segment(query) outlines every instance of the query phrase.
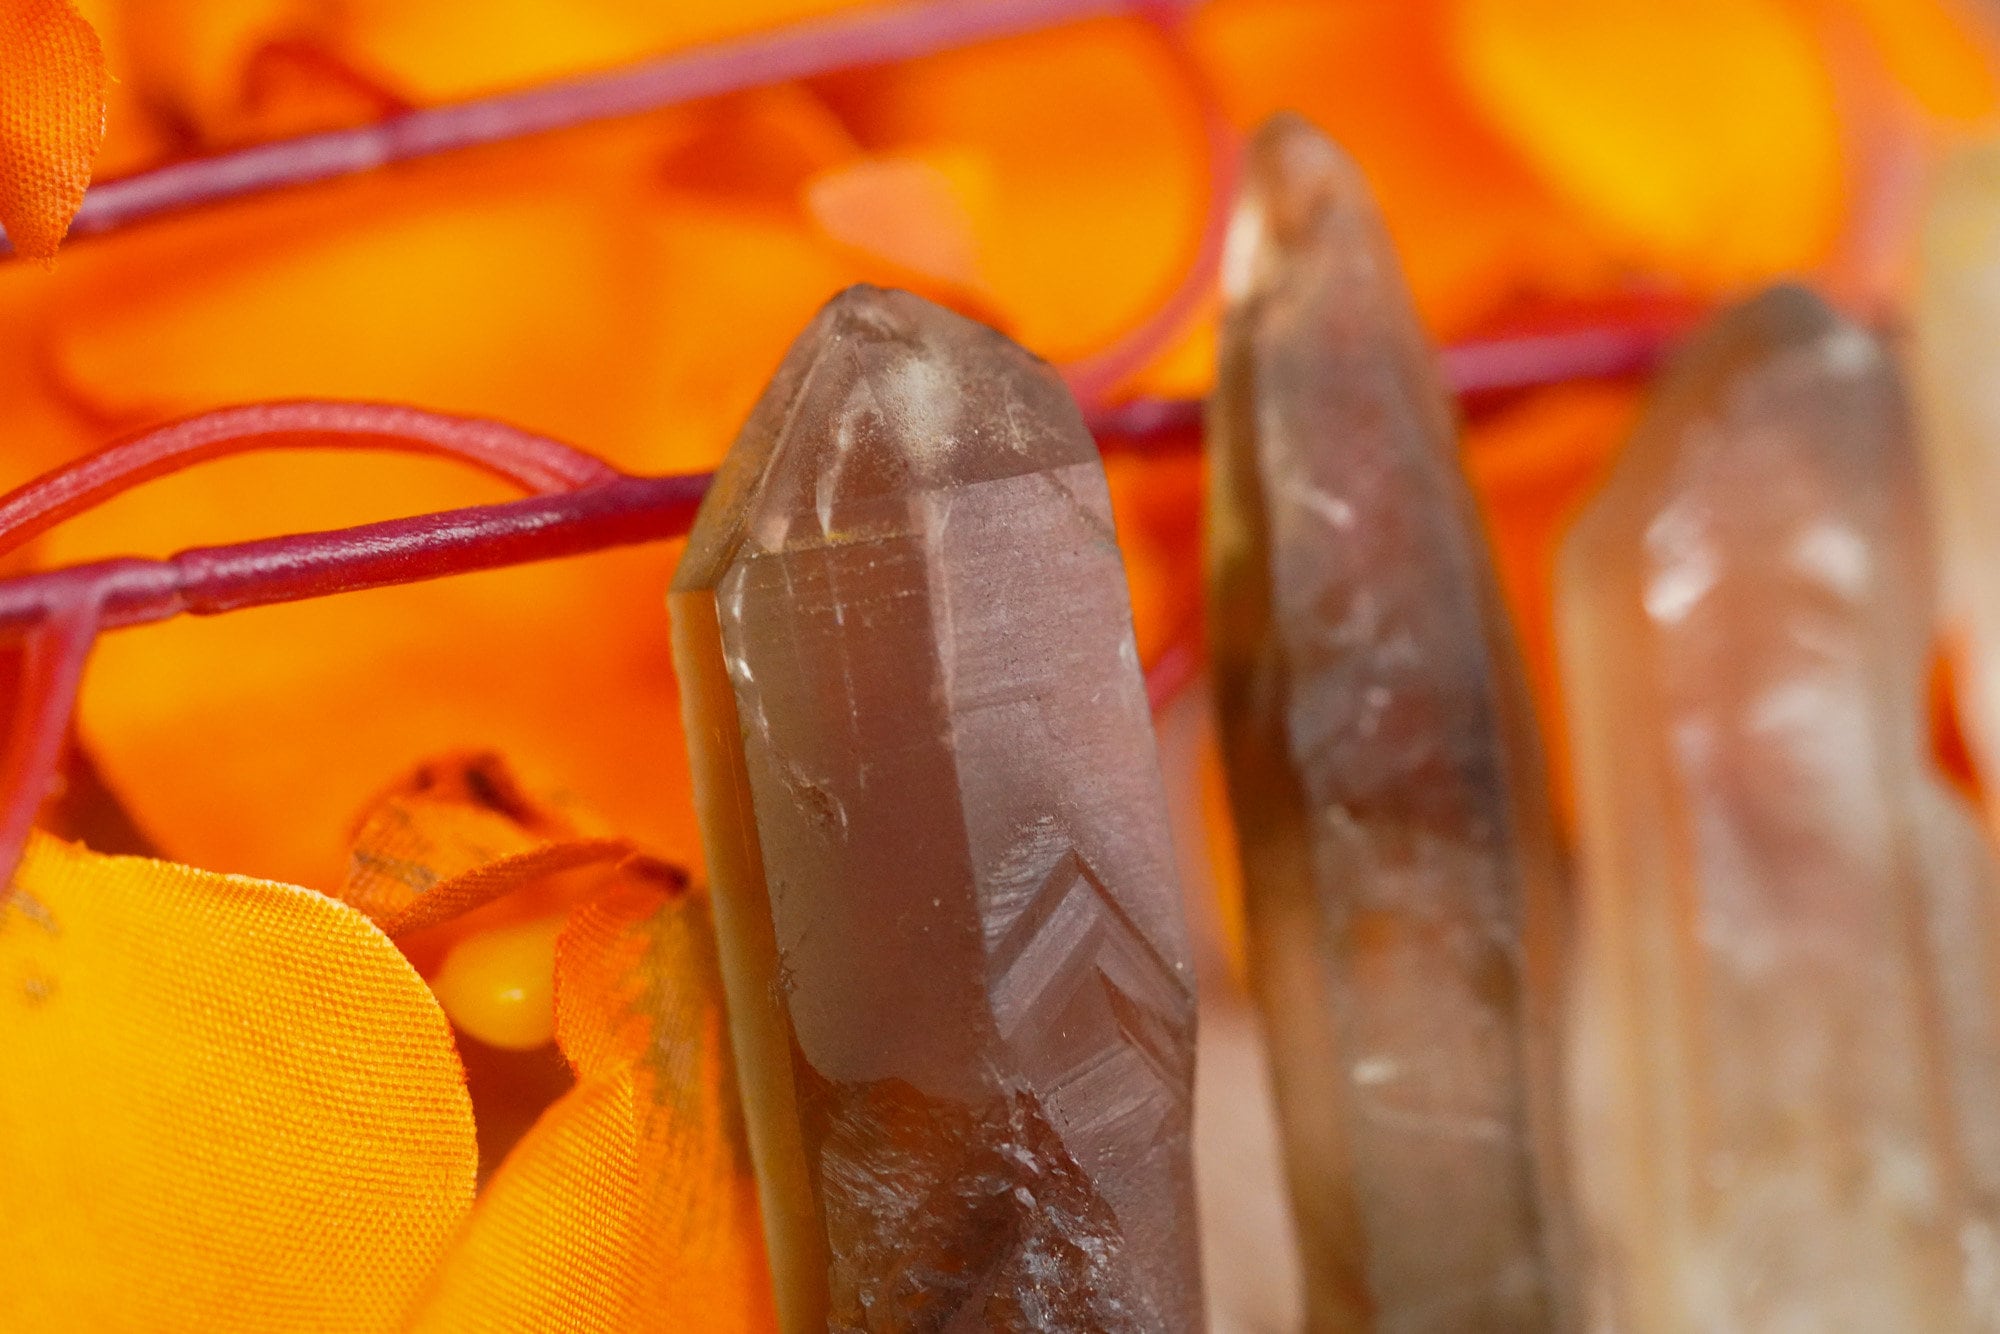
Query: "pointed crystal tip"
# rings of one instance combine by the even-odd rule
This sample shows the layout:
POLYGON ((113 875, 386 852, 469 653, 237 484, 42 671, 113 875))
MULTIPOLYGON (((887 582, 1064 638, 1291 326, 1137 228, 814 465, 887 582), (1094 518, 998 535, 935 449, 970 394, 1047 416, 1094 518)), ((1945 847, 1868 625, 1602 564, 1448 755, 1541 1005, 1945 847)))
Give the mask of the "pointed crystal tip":
POLYGON ((907 292, 857 284, 832 298, 796 339, 730 451, 697 518, 673 586, 678 590, 711 586, 747 538, 773 549, 810 528, 824 541, 866 528, 883 505, 914 494, 931 493, 1097 459, 1096 446, 1072 397, 1054 369, 1002 334, 907 292))
POLYGON ((1293 112, 1280 112, 1267 119, 1252 137, 1245 150, 1242 191, 1224 260, 1223 287, 1232 301, 1259 297, 1275 283, 1282 256, 1306 250, 1325 238, 1356 226, 1377 226, 1377 211, 1365 176, 1352 158, 1314 124, 1293 112))
POLYGON ((1673 357, 1602 496, 1577 526, 1582 531, 1595 530, 1595 515, 1630 504, 1653 505, 1679 459, 1691 453, 1709 456, 1723 437, 1739 440, 1730 451, 1796 451, 1800 466, 1819 471, 1843 461, 1867 471, 1885 462, 1880 440, 1901 438, 1901 391, 1894 369, 1877 339, 1803 286, 1786 284, 1773 287, 1717 315, 1673 357), (1708 422, 1716 429, 1693 429, 1708 422))
MULTIPOLYGON (((1761 589, 1758 578, 1816 577, 1842 599, 1867 599, 1876 585, 1902 578, 1921 588, 1926 553, 1908 407, 1895 365, 1876 337, 1803 288, 1782 285, 1723 312, 1677 354, 1600 495, 1574 524, 1566 544, 1565 579, 1583 596, 1630 600, 1630 583, 1640 580, 1649 617, 1678 625, 1714 596, 1783 598, 1783 590, 1761 589), (1782 553, 1765 562, 1762 554, 1729 570, 1715 563, 1722 552, 1782 553)), ((1919 601, 1898 595, 1894 614, 1913 621, 1928 615, 1919 601)), ((1905 628, 1895 641, 1915 643, 1923 633, 1905 628)))
POLYGON ((1876 340, 1809 289, 1795 284, 1779 284, 1727 310, 1715 318, 1676 355, 1661 381, 1657 401, 1662 411, 1671 406, 1713 401, 1729 382, 1761 371, 1790 356, 1804 357, 1813 365, 1813 373, 1838 379, 1883 375, 1888 369, 1886 358, 1876 340))

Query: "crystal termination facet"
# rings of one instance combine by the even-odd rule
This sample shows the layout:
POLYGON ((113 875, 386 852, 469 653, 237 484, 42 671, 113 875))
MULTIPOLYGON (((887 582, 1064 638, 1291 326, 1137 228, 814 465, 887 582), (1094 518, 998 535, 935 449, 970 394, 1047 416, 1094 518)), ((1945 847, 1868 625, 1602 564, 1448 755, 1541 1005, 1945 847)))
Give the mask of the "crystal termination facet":
POLYGON ((1102 464, 1073 402, 1051 369, 999 335, 906 294, 858 287, 833 300, 794 345, 722 467, 692 535, 670 598, 690 746, 782 1318, 788 1331, 1193 1331, 1203 1326, 1189 1145, 1194 999, 1162 790, 1102 464))

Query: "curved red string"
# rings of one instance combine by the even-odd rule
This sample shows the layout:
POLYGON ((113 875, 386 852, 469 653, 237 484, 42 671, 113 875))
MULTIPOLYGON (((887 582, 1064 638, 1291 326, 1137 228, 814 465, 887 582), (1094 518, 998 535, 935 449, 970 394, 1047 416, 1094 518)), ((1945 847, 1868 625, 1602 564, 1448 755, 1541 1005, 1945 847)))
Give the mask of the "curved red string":
MULTIPOLYGON (((73 238, 108 232, 149 218, 249 195, 365 173, 386 165, 612 120, 724 94, 859 68, 902 62, 957 48, 1132 10, 1139 0, 929 0, 832 16, 656 58, 626 67, 464 102, 409 111, 371 124, 277 140, 148 170, 90 187, 68 234, 73 238)), ((0 262, 13 253, 0 233, 0 262)))
POLYGON ((209 614, 572 555, 685 534, 708 483, 706 475, 648 478, 613 475, 610 479, 530 499, 322 533, 187 551, 163 561, 125 558, 0 581, 0 639, 20 635, 20 646, 0 645, 0 651, 21 654, 12 715, 0 754, 0 900, 56 770, 88 654, 98 630, 164 619, 182 613, 209 614))
MULTIPOLYGON (((389 404, 297 401, 224 408, 143 432, 37 478, 0 499, 0 555, 67 519, 143 482, 222 456, 275 448, 378 448, 451 457, 538 493, 570 493, 601 486, 620 477, 608 464, 571 446, 500 423, 389 404)), ((56 770, 90 650, 115 598, 141 590, 158 606, 181 609, 199 606, 205 582, 226 586, 228 565, 187 553, 166 563, 123 561, 12 581, 24 634, 9 729, 0 752, 0 901, 10 892, 12 875, 56 770)), ((253 582, 273 592, 286 586, 287 560, 296 568, 310 550, 329 550, 325 534, 265 544, 262 562, 252 560, 253 582)), ((359 551, 378 569, 397 570, 397 551, 380 524, 359 551)), ((293 584, 315 592, 332 591, 329 580, 304 578, 292 567, 293 584)), ((509 549, 495 535, 486 544, 490 554, 509 549)), ((446 535, 425 533, 424 540, 442 546, 446 535)), ((411 573, 424 569, 421 559, 406 563, 411 573)), ((342 572, 353 580, 357 561, 342 572)))
POLYGON ((1192 94, 1202 126, 1208 194, 1192 260, 1161 303, 1131 329, 1104 348, 1060 368, 1074 395, 1087 408, 1105 401, 1121 385, 1156 360, 1187 327, 1211 295, 1221 259, 1233 205, 1240 139, 1224 112, 1219 91, 1191 49, 1186 38, 1184 7, 1165 0, 1146 0, 1140 7, 1162 38, 1166 52, 1180 80, 1192 94))
POLYGON ((21 853, 55 775, 88 656, 99 627, 104 591, 101 586, 80 582, 48 608, 46 619, 19 648, 20 665, 4 752, 0 754, 0 906, 8 899, 21 853))
MULTIPOLYGON (((385 448, 441 455, 464 461, 543 496, 537 499, 183 553, 164 561, 116 560, 0 581, 0 640, 20 637, 21 670, 0 773, 0 898, 52 778, 90 647, 100 629, 416 581, 685 534, 708 483, 706 475, 659 478, 626 477, 582 450, 496 422, 374 403, 288 402, 220 409, 133 436, 0 497, 0 553, 126 489, 199 462, 249 450, 309 447, 385 448)), ((1585 376, 1633 373, 1656 363, 1671 337, 1672 321, 1640 320, 1627 324, 1540 332, 1464 345, 1445 351, 1447 376, 1462 394, 1491 393, 1585 376)), ((1199 436, 1198 405, 1151 401, 1097 412, 1092 425, 1127 440, 1191 441, 1199 436)), ((1177 696, 1198 673, 1200 651, 1181 636, 1147 670, 1148 694, 1157 710, 1177 696)))
POLYGON ((459 460, 535 493, 565 491, 609 480, 619 474, 602 460, 561 442, 494 421, 439 413, 400 405, 367 402, 289 401, 222 408, 142 432, 49 472, 0 497, 0 555, 15 549, 65 520, 141 483, 217 458, 261 450, 305 448, 374 449, 435 455, 459 460))

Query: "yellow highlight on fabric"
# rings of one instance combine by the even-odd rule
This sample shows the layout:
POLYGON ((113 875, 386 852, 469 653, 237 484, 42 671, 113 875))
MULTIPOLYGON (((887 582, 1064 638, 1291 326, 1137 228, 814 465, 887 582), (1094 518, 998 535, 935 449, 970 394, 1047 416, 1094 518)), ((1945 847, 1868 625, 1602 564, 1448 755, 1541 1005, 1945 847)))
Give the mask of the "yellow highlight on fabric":
POLYGON ((137 858, 100 856, 37 834, 0 913, 0 1330, 41 1332, 126 1328, 230 1334, 280 1330, 376 1331, 397 1330, 472 1204, 476 1163, 472 1112, 449 1027, 428 989, 390 941, 357 910, 308 890, 137 858))
POLYGON ((1775 273, 1809 268, 1824 256, 1838 229, 1846 190, 1834 86, 1807 22, 1778 0, 1454 0, 1452 38, 1455 59, 1479 107, 1551 183, 1621 240, 1635 261, 1662 272, 1680 272, 1706 288, 1725 289, 1775 273))
POLYGON ((578 1076, 578 1085, 545 1113, 491 1180, 455 1250, 441 1269, 415 1328, 422 1331, 702 1331, 706 1334, 762 1334, 776 1328, 755 1193, 735 1089, 706 895, 656 882, 640 862, 627 867, 615 884, 575 910, 557 948, 557 1038, 578 1076))
POLYGON ((507 1154, 476 1201, 474 1116, 446 1014, 402 951, 362 909, 309 890, 138 858, 101 856, 37 834, 0 923, 0 1330, 326 1331, 675 1330, 763 1334, 775 1325, 705 894, 674 868, 639 855, 523 791, 495 756, 452 756, 422 766, 376 801, 357 826, 351 893, 384 920, 455 931, 457 948, 530 925, 563 924, 555 949, 556 1036, 578 1080, 507 1154))

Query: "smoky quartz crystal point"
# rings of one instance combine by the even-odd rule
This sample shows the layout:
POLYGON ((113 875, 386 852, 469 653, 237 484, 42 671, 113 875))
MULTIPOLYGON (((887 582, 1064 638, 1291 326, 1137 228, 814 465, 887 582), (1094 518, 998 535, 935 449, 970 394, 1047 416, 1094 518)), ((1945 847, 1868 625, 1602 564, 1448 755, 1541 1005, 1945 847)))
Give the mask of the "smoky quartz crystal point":
POLYGON ((1976 827, 1933 771, 1923 704, 1932 631, 1931 574, 1907 406, 1893 367, 1876 339, 1801 289, 1783 287, 1723 314, 1676 359, 1606 487, 1571 534, 1562 575, 1563 657, 1576 759, 1583 886, 1573 1070, 1576 1179, 1592 1230, 1598 1327, 1639 1334, 1700 1330, 1974 1331, 2000 1324, 2000 1252, 1993 1224, 2000 1132, 1994 865, 1976 827))
POLYGON ((1077 408, 1053 370, 998 334, 905 293, 857 287, 833 299, 796 341, 718 473, 672 586, 674 638, 735 1036, 783 1324, 787 1331, 1200 1331, 1203 1320, 1189 1142, 1194 1018, 1192 979, 1155 746, 1102 464, 1077 408))
POLYGON ((1526 1331, 1556 1328, 1562 1308, 1560 1136, 1554 1125, 1554 993, 1562 888, 1534 723, 1477 514, 1459 466, 1453 413, 1365 183, 1351 160, 1304 120, 1279 116, 1250 145, 1244 197, 1230 236, 1220 374, 1210 413, 1210 641, 1228 781, 1242 850, 1253 981, 1265 1017, 1314 1331, 1526 1331))

